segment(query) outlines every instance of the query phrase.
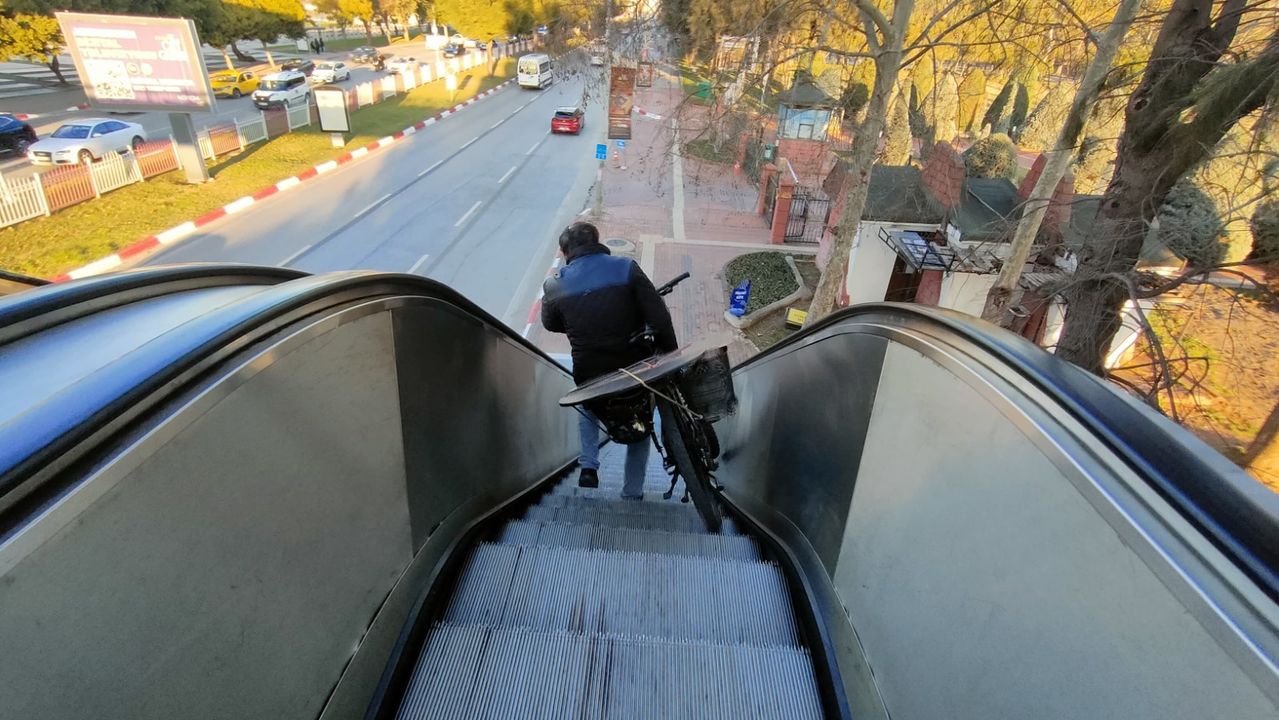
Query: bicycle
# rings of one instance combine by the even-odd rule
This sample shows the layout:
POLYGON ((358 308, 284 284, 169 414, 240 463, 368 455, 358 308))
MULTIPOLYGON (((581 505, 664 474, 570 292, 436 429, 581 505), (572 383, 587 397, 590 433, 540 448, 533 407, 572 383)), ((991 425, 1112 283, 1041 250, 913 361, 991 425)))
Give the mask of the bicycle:
MULTIPOLYGON (((685 490, 684 503, 690 499, 709 530, 718 533, 722 526, 722 510, 718 497, 721 488, 714 480, 720 449, 713 423, 737 409, 725 346, 721 345, 683 347, 671 353, 653 356, 643 361, 587 382, 561 398, 560 405, 566 407, 582 406, 602 424, 610 440, 622 444, 653 441, 671 480, 670 489, 662 496, 669 500, 679 479, 684 479, 685 490), (654 405, 661 420, 661 443, 653 422, 654 405)), ((660 296, 668 295, 676 285, 690 276, 684 273, 657 289, 660 296)), ((646 328, 631 340, 652 347, 652 330, 646 328)))

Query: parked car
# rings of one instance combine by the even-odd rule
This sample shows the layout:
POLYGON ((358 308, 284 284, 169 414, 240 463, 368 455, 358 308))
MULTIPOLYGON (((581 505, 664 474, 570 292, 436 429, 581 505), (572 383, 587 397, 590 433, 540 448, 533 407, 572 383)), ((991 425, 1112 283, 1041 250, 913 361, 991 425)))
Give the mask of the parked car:
POLYGON ((299 72, 308 77, 312 74, 316 67, 315 62, 308 59, 303 58, 287 61, 281 65, 281 71, 292 71, 299 72))
POLYGON ((443 53, 444 57, 454 57, 463 55, 466 51, 466 47, 454 43, 450 43, 443 48, 443 53))
POLYGON ((36 132, 28 123, 9 114, 0 114, 0 155, 10 154, 25 155, 30 145, 38 140, 36 132))
POLYGON ((349 59, 354 63, 364 63, 371 64, 376 60, 378 53, 375 48, 367 46, 362 46, 357 48, 350 54, 349 59))
POLYGON ((86 118, 64 124, 47 137, 30 145, 26 155, 33 164, 64 164, 87 163, 103 157, 112 152, 127 152, 140 146, 148 138, 145 130, 140 124, 105 118, 86 118))
POLYGON ((316 64, 316 69, 310 76, 312 82, 323 83, 335 83, 344 80, 348 80, 352 77, 350 69, 344 62, 338 61, 322 61, 316 64))
POLYGON ((305 75, 297 71, 285 71, 265 76, 261 79, 259 89, 252 96, 255 106, 262 109, 281 106, 287 107, 299 104, 305 105, 309 102, 311 91, 305 75))
POLYGON ((551 133, 567 133, 580 134, 585 124, 584 110, 576 105, 557 108, 551 122, 551 133))
POLYGON ((385 62, 385 68, 387 72, 394 74, 401 74, 418 66, 418 61, 412 57, 405 58, 401 57, 396 57, 385 62))
POLYGON ((211 86, 215 96, 238 98, 243 95, 250 94, 259 87, 259 79, 253 71, 226 71, 210 76, 211 86))

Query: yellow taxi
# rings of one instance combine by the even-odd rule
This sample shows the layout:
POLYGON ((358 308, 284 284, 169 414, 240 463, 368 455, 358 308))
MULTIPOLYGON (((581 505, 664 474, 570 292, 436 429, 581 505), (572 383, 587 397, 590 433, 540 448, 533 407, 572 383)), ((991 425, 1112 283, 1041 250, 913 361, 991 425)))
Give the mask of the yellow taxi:
POLYGON ((211 88, 216 96, 237 98, 257 90, 259 86, 259 79, 253 71, 225 71, 210 75, 211 88))

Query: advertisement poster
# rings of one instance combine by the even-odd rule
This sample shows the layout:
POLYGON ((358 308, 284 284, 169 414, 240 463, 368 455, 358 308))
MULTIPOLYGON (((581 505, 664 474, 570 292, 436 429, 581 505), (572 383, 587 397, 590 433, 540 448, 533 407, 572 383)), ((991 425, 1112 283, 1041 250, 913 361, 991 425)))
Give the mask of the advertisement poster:
POLYGON ((651 87, 653 83, 654 69, 653 63, 649 62, 639 62, 636 84, 639 87, 651 87))
POLYGON ((207 74, 193 22, 189 19, 121 16, 59 12, 55 14, 92 108, 105 110, 187 112, 207 112, 213 110, 213 102, 207 74))
POLYGON ((631 139, 631 119, 635 82, 636 70, 632 68, 614 66, 611 71, 608 117, 608 139, 631 139))

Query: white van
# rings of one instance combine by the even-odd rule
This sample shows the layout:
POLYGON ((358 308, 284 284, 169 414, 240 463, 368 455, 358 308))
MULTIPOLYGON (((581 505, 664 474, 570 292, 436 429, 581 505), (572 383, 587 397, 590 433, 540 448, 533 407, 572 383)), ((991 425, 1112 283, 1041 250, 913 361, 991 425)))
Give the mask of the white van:
POLYGON ((252 94, 253 103, 259 108, 306 105, 309 101, 311 91, 305 74, 298 71, 285 71, 261 77, 259 89, 252 94))
POLYGON ((549 55, 542 53, 523 55, 518 62, 517 71, 518 83, 520 87, 538 88, 539 89, 551 84, 553 80, 551 71, 552 67, 549 55))

